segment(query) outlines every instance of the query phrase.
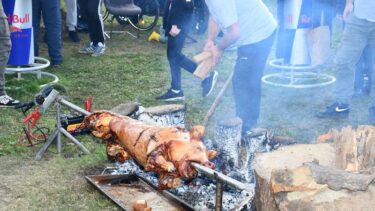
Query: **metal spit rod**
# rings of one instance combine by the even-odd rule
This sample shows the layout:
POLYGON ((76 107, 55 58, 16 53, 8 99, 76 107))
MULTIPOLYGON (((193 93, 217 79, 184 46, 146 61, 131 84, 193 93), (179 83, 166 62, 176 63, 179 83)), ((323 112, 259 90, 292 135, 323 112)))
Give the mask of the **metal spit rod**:
POLYGON ((64 105, 84 115, 86 115, 86 116, 91 114, 91 113, 74 104, 69 102, 70 101, 66 101, 65 99, 62 98, 64 97, 60 97, 56 100, 63 105, 64 105))
POLYGON ((231 186, 240 190, 244 190, 250 192, 254 188, 250 185, 245 184, 240 182, 225 175, 221 173, 207 167, 201 165, 197 163, 194 162, 190 164, 198 171, 204 174, 210 178, 213 179, 219 180, 226 184, 231 186))

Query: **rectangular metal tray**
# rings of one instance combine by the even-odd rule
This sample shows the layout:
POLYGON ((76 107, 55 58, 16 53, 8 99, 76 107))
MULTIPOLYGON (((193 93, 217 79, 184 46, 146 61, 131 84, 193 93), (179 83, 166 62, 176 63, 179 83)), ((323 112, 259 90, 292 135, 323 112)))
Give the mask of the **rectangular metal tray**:
POLYGON ((133 210, 132 205, 138 200, 146 200, 149 207, 151 207, 153 211, 187 211, 194 210, 190 205, 183 201, 178 198, 172 194, 166 191, 161 191, 147 181, 140 177, 135 174, 123 174, 121 175, 97 175, 85 176, 86 180, 93 185, 109 198, 120 207, 125 210, 131 211, 133 210))

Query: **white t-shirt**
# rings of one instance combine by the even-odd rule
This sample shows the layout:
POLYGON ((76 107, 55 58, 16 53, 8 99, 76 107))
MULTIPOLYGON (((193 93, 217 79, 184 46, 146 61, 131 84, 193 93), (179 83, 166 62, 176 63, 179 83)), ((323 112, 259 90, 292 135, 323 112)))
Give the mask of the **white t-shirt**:
POLYGON ((354 12, 355 16, 361 19, 365 19, 372 22, 375 22, 375 0, 355 0, 354 3, 354 12))
POLYGON ((225 33, 225 28, 230 26, 236 22, 238 22, 240 26, 240 38, 236 41, 235 46, 238 46, 250 44, 258 42, 270 36, 275 30, 277 26, 277 22, 276 21, 264 3, 260 0, 205 0, 209 10, 212 17, 219 26, 225 33))

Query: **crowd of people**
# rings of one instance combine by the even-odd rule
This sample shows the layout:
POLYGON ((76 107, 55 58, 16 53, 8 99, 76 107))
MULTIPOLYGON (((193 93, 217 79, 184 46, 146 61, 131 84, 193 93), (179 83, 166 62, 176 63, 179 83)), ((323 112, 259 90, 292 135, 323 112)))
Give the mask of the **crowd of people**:
MULTIPOLYGON (((234 75, 232 80, 236 110, 236 115, 243 120, 243 132, 249 131, 256 126, 259 116, 261 100, 261 80, 265 66, 273 45, 278 25, 276 19, 262 0, 205 0, 205 5, 208 9, 209 13, 207 38, 203 50, 211 52, 214 65, 218 64, 225 50, 231 46, 237 48, 237 57, 234 68, 234 75), (223 35, 220 40, 216 38, 221 31, 223 35)), ((372 105, 369 109, 370 123, 375 124, 375 86, 370 86, 375 79, 372 77, 375 43, 375 2, 363 0, 347 0, 341 3, 343 7, 341 12, 345 25, 340 46, 335 54, 336 86, 334 94, 336 101, 316 115, 320 118, 345 117, 349 116, 349 100, 352 96, 354 85, 354 96, 363 93, 371 96, 372 105), (357 63, 357 75, 353 68, 357 63)), ((194 0, 166 0, 163 15, 163 28, 168 39, 167 46, 167 58, 169 62, 171 77, 171 84, 169 89, 155 99, 169 101, 185 99, 181 84, 181 67, 192 74, 198 65, 182 53, 185 41, 191 28, 194 0)), ((47 44, 52 67, 58 67, 63 61, 62 54, 60 0, 32 0, 35 56, 39 54, 39 32, 41 18, 44 22, 45 30, 44 40, 47 44)), ((100 12, 101 0, 78 0, 79 7, 87 17, 88 30, 91 43, 78 51, 93 56, 99 56, 105 52, 105 42, 103 22, 100 12)), ((1 3, 0 7, 0 58, 0 106, 13 106, 19 102, 8 96, 5 91, 4 71, 10 47, 8 24, 1 3)), ((81 41, 76 31, 77 25, 77 0, 65 0, 67 9, 66 24, 69 37, 73 42, 81 41)), ((202 97, 208 96, 214 87, 218 73, 215 71, 202 81, 202 97)), ((279 5, 284 0, 278 0, 279 5)), ((335 4, 340 5, 338 0, 335 4)))

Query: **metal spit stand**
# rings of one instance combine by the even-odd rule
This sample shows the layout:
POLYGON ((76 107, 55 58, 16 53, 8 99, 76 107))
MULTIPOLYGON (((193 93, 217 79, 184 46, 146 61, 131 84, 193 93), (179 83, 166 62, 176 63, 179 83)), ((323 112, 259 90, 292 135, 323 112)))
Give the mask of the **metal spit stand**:
POLYGON ((226 184, 232 187, 237 189, 246 191, 250 193, 251 193, 254 188, 252 186, 244 184, 221 173, 207 167, 201 165, 197 163, 192 163, 191 165, 198 171, 203 174, 210 178, 215 180, 216 181, 216 185, 215 206, 215 211, 221 211, 222 209, 223 193, 223 185, 226 184))
POLYGON ((35 157, 35 160, 41 160, 43 155, 51 144, 56 140, 56 144, 58 153, 60 154, 62 146, 61 137, 61 133, 65 136, 75 144, 81 150, 86 154, 90 154, 89 150, 88 150, 73 136, 62 127, 60 119, 61 117, 61 104, 84 115, 88 115, 91 113, 67 101, 61 96, 59 94, 56 90, 52 90, 46 99, 41 107, 41 112, 44 113, 49 107, 53 103, 55 103, 56 111, 56 128, 52 135, 48 137, 48 139, 46 142, 38 152, 35 157))

